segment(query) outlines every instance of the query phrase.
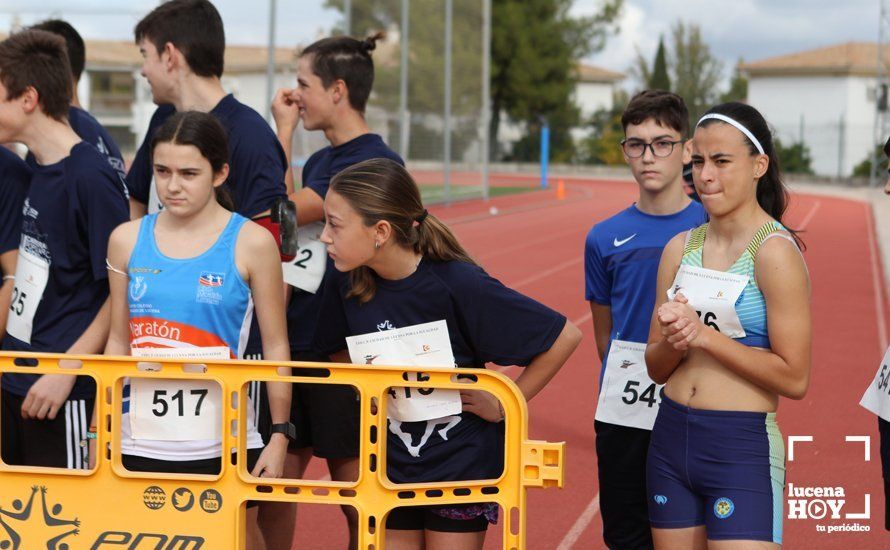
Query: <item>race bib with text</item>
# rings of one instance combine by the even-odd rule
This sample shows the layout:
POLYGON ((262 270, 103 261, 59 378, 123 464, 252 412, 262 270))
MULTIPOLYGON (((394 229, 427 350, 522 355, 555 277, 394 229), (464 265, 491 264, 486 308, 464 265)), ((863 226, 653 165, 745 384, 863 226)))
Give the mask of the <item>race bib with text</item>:
POLYGON ((595 419, 602 422, 641 429, 652 430, 663 394, 663 385, 656 384, 649 378, 645 362, 646 344, 619 340, 613 340, 610 346, 601 386, 595 419))
MULTIPOLYGON (((346 338, 351 361, 357 364, 425 367, 433 369, 454 368, 455 364, 446 321, 439 321, 354 336, 346 338)), ((392 387, 389 393, 387 407, 389 417, 400 422, 411 422, 427 420, 460 414, 463 410, 459 390, 427 388, 392 387)), ((423 381, 423 374, 418 372, 416 380, 423 381)))
POLYGON ((681 265, 667 294, 668 300, 673 300, 677 293, 681 293, 689 300, 689 306, 694 309, 704 324, 732 338, 742 338, 746 336, 735 308, 736 303, 747 285, 749 277, 705 268, 681 265))

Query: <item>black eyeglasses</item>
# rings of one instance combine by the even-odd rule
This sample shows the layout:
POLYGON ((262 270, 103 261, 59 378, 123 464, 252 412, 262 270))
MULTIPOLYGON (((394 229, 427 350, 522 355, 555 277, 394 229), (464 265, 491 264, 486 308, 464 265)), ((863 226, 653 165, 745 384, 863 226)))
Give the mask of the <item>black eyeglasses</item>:
POLYGON ((671 155, 674 149, 675 145, 683 143, 683 140, 673 141, 665 139, 660 139, 650 142, 646 142, 639 140, 629 140, 625 139, 620 142, 625 155, 630 158, 639 158, 643 156, 648 147, 655 157, 663 158, 671 155))

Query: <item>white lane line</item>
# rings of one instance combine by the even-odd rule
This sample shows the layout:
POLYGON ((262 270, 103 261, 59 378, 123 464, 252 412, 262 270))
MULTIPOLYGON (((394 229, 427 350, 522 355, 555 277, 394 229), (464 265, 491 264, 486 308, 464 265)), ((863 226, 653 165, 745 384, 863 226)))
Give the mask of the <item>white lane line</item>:
POLYGON ((579 517, 557 547, 557 550, 571 550, 599 511, 599 506, 600 494, 598 492, 579 517))
POLYGON ((549 235, 540 239, 530 240, 512 246, 499 248, 496 250, 486 254, 477 257, 477 260, 482 261, 501 255, 510 253, 527 248, 532 247, 555 240, 577 233, 578 229, 569 230, 549 235))
POLYGON ((514 289, 517 289, 531 283, 550 276, 562 270, 582 262, 583 258, 580 256, 564 262, 563 262, 549 269, 540 272, 534 275, 520 281, 510 287, 514 289))
POLYGON ((866 210, 866 220, 868 240, 868 244, 871 266, 876 315, 879 336, 880 348, 879 352, 883 354, 888 347, 887 328, 884 305, 885 305, 885 294, 880 275, 880 270, 878 262, 879 254, 875 239, 875 233, 872 208, 870 203, 863 203, 866 210))
POLYGON ((808 225, 812 220, 816 213, 819 209, 821 205, 821 200, 817 199, 811 209, 805 217, 802 222, 800 228, 801 231, 805 230, 808 225))

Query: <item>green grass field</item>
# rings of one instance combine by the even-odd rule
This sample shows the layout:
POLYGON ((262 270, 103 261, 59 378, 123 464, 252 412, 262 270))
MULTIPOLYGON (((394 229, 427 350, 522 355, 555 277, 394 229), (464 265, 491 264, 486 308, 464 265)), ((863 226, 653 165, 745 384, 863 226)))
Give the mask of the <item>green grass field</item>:
MULTIPOLYGON (((425 204, 430 204, 441 203, 446 201, 444 185, 421 185, 420 188, 422 199, 425 204)), ((481 186, 465 186, 451 185, 451 201, 458 201, 478 198, 482 196, 482 190, 481 186)), ((494 186, 489 188, 489 197, 495 197, 528 192, 538 190, 538 187, 520 186, 494 186)))

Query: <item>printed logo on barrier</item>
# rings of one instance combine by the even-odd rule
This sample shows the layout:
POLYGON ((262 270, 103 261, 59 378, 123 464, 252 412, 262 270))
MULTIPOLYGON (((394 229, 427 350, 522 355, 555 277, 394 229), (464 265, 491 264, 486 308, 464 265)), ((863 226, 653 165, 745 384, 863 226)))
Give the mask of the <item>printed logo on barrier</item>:
POLYGON ((664 495, 654 495, 653 500, 658 504, 662 506, 666 505, 668 501, 668 498, 664 495))
POLYGON ((80 522, 77 517, 69 520, 60 518, 63 508, 61 504, 57 503, 49 507, 47 503, 47 488, 43 486, 32 486, 30 495, 26 504, 20 499, 16 499, 11 502, 12 510, 0 505, 0 550, 22 550, 41 547, 50 549, 69 550, 69 545, 64 540, 70 537, 79 535, 80 522), (30 521, 42 523, 41 540, 30 540, 23 536, 24 529, 21 525, 30 521), (33 510, 34 502, 38 489, 41 494, 41 513, 33 510))
POLYGON ((143 501, 146 507, 152 510, 159 510, 166 504, 166 494, 164 490, 157 486, 148 486, 143 493, 143 501))
POLYGON ((220 493, 213 489, 208 489, 203 491, 200 497, 200 506, 206 513, 214 513, 218 511, 222 508, 222 497, 220 493))
POLYGON ((218 287, 223 286, 224 278, 222 274, 211 272, 202 272, 199 277, 199 284, 209 287, 218 287))
POLYGON ((194 495, 188 488, 182 487, 175 490, 172 495, 172 505, 177 511, 184 512, 189 510, 193 507, 195 499, 194 495))
POLYGON ((734 510, 734 504, 732 500, 728 498, 722 497, 717 499, 714 505, 714 513, 717 518, 721 519, 725 519, 729 517, 733 514, 734 510))

